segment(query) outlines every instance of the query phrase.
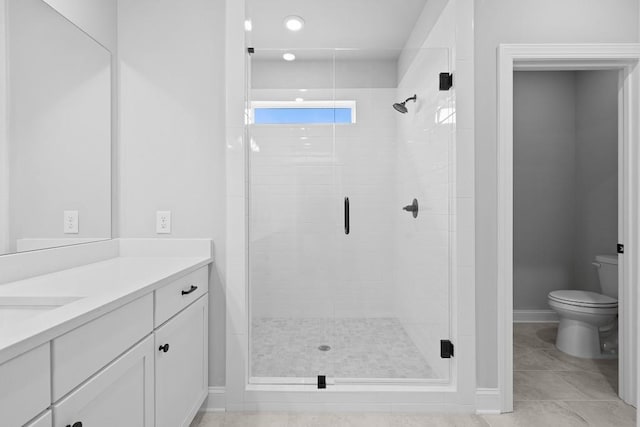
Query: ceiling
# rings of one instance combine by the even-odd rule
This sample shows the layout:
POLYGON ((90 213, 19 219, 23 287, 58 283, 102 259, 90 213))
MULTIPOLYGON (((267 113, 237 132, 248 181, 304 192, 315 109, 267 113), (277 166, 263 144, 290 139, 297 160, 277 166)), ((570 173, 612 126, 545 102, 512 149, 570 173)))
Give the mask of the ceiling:
POLYGON ((251 45, 264 48, 347 48, 370 49, 397 49, 403 47, 424 7, 427 0, 247 0, 247 16, 252 20, 251 45), (305 20, 305 27, 300 32, 291 32, 284 27, 284 18, 289 15, 299 15, 305 20))

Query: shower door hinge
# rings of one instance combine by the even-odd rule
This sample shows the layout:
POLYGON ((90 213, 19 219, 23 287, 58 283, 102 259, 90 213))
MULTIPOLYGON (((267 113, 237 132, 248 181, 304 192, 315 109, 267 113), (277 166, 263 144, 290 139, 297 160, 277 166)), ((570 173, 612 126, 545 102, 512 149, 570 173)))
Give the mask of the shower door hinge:
POLYGON ((441 340, 441 358, 450 358, 454 356, 454 346, 450 340, 441 340))
POLYGON ((326 389, 326 376, 324 375, 318 375, 317 378, 317 388, 320 389, 326 389))
POLYGON ((442 91, 447 91, 453 87, 453 75, 450 73, 440 73, 439 76, 439 90, 442 91))
POLYGON ((247 50, 248 54, 251 55, 254 53, 255 53, 255 49, 252 47, 248 47, 247 50))
POLYGON ((624 254, 624 245, 619 243, 617 245, 617 253, 620 254, 624 254))

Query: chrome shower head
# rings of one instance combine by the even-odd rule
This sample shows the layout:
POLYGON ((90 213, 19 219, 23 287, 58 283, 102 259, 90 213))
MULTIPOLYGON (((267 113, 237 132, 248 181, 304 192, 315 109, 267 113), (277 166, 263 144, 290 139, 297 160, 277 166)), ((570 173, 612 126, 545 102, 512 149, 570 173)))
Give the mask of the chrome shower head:
POLYGON ((403 114, 407 113, 408 111, 406 104, 408 101, 412 101, 416 102, 418 96, 414 94, 414 96, 406 99, 404 102, 399 103, 395 103, 393 104, 393 108, 397 111, 403 114))

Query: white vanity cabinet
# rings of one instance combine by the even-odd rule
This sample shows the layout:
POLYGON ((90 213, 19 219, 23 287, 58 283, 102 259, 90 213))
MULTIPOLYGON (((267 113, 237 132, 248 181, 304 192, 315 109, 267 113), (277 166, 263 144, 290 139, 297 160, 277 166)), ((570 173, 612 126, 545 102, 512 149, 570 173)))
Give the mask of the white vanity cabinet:
MULTIPOLYGON (((114 262, 111 267, 102 263, 96 264, 96 275, 91 274, 91 269, 80 269, 79 286, 88 281, 99 280, 104 268, 108 268, 107 275, 116 270, 119 289, 131 289, 118 303, 105 297, 101 305, 95 304, 92 308, 94 315, 83 322, 71 316, 67 321, 73 325, 59 332, 49 334, 49 339, 25 348, 21 354, 0 363, 0 427, 171 427, 188 426, 208 394, 208 264, 206 258, 198 260, 199 267, 183 267, 160 277, 150 270, 153 281, 145 282, 140 271, 155 261, 148 258, 126 258, 114 262), (131 286, 127 281, 126 271, 131 271, 131 286)), ((112 281, 104 281, 105 291, 112 281)), ((42 276, 38 281, 48 283, 42 276)))
POLYGON ((22 426, 47 409, 51 403, 50 354, 49 343, 46 343, 0 365, 0 426, 22 426))
POLYGON ((171 319, 155 331, 156 363, 155 367, 156 427, 177 427, 188 426, 207 395, 208 389, 208 348, 207 344, 208 326, 208 303, 207 294, 203 294, 198 300, 171 319))
POLYGON ((89 377, 97 372, 130 348, 153 330, 153 296, 148 294, 52 340, 51 348, 52 360, 52 387, 53 401, 57 401, 89 377))
POLYGON ((153 337, 149 336, 110 364, 105 368, 66 397, 54 405, 54 427, 154 427, 154 348, 153 337))
POLYGON ((51 410, 47 410, 47 411, 30 422, 23 427, 52 427, 53 423, 52 418, 52 414, 51 410))

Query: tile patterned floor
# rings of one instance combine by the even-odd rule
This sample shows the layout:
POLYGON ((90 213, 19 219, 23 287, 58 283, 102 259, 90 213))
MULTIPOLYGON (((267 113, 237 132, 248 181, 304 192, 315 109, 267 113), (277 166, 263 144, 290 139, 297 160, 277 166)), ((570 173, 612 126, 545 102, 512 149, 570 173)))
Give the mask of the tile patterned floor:
POLYGON ((573 426, 618 427, 635 426, 636 409, 627 405, 617 397, 618 360, 596 360, 575 358, 557 350, 554 345, 558 325, 550 323, 524 324, 514 324, 514 413, 482 417, 491 427, 513 426, 573 426))
POLYGON ((514 329, 514 385, 515 409, 513 413, 500 415, 445 415, 431 414, 421 415, 385 414, 325 414, 291 413, 213 413, 199 414, 190 427, 374 427, 472 427, 476 426, 499 427, 557 427, 589 426, 594 427, 635 427, 636 410, 622 402, 616 395, 617 383, 617 362, 609 360, 591 360, 574 358, 556 350, 554 344, 556 329, 555 324, 515 324, 514 329))
POLYGON ((436 374, 431 368, 407 334, 398 319, 392 318, 303 319, 283 318, 263 318, 252 321, 252 375, 258 377, 313 377, 320 375, 343 378, 437 378, 436 374), (319 345, 329 345, 331 349, 325 352, 318 349, 319 345))

